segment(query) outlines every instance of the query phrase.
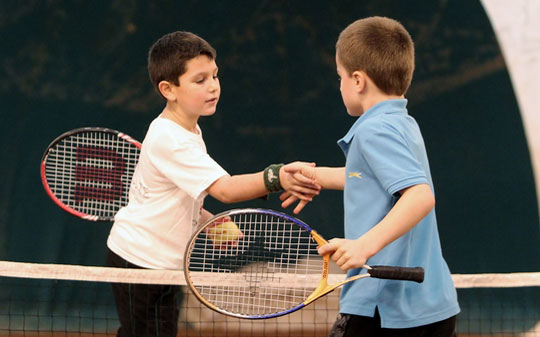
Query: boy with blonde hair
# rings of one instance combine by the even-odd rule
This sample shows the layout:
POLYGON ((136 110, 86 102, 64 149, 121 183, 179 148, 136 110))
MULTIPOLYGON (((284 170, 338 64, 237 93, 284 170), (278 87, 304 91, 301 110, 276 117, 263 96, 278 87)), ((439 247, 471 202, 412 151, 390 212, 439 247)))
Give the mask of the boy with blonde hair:
MULTIPOLYGON (((108 250, 107 264, 112 267, 160 269, 181 269, 183 265, 183 252, 194 228, 213 215, 202 207, 207 194, 225 203, 237 202, 260 197, 283 188, 306 201, 318 192, 318 187, 312 180, 301 177, 297 180, 280 168, 283 164, 271 165, 261 172, 231 176, 208 155, 198 122, 200 116, 210 116, 215 113, 221 90, 218 75, 215 50, 203 38, 188 32, 174 32, 161 37, 151 48, 148 57, 148 69, 150 77, 160 95, 167 101, 160 115, 152 122, 143 142, 138 164, 132 179, 128 205, 118 212, 107 242, 108 250)), ((178 298, 181 294, 179 286, 144 285, 134 284, 113 284, 113 290, 121 326, 117 332, 118 336, 177 336, 179 311, 178 298)), ((295 170, 305 164, 293 163, 283 167, 295 170)))
MULTIPOLYGON (((420 130, 415 120, 407 112, 405 94, 410 84, 414 68, 414 46, 411 38, 400 22, 384 17, 371 17, 354 22, 341 32, 336 45, 336 62, 342 98, 348 114, 358 118, 348 132, 338 143, 346 157, 346 166, 341 168, 319 167, 292 171, 316 179, 322 188, 344 190, 345 239, 333 239, 327 244, 319 248, 319 255, 332 254, 332 259, 351 276, 360 273, 364 264, 412 267, 421 266, 426 270, 423 284, 372 278, 346 284, 342 290, 340 302, 340 315, 329 336, 344 336, 419 336, 448 337, 455 336, 455 320, 460 310, 450 272, 442 255, 434 208, 435 201, 427 154, 420 130)), ((297 198, 286 193, 282 197, 284 208, 297 198)), ((294 212, 300 211, 305 204, 302 200, 294 212)))

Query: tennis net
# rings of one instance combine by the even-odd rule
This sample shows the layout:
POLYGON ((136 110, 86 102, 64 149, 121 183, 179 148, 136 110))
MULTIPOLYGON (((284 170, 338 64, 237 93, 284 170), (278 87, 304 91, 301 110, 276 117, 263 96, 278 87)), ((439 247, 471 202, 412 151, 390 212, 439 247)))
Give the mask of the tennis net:
MULTIPOLYGON (((119 325, 111 289, 111 283, 156 284, 186 285, 182 271, 167 271, 27 263, 0 261, 0 336, 114 336, 119 325)), ((499 336, 540 337, 540 273, 510 273, 506 274, 487 274, 453 275, 458 292, 462 312, 458 317, 458 336, 499 336)), ((265 320, 248 320, 233 318, 216 313, 202 305, 184 286, 180 301, 179 336, 295 336, 326 336, 337 316, 339 305, 339 290, 314 302, 304 309, 286 316, 265 320)), ((344 278, 343 274, 331 274, 330 284, 344 278)))

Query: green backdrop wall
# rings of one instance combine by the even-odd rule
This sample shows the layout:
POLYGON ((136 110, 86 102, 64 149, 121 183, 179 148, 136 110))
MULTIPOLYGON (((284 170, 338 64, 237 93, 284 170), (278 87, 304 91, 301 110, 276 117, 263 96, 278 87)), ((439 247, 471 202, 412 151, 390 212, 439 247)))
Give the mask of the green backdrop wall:
MULTIPOLYGON (((164 107, 146 76, 146 53, 153 42, 167 32, 184 29, 201 35, 217 49, 222 95, 216 115, 200 120, 210 154, 232 174, 262 170, 268 163, 307 160, 323 165, 344 165, 344 158, 336 143, 353 122, 341 103, 334 61, 334 45, 340 30, 356 19, 374 14, 400 19, 416 42, 416 72, 408 96, 410 113, 418 120, 427 143, 436 190, 438 222, 445 256, 453 273, 536 271, 540 268, 540 231, 534 180, 520 115, 506 67, 495 37, 481 4, 476 1, 314 1, 239 1, 235 2, 167 1, 29 1, 0 3, 0 201, 0 260, 97 265, 104 264, 105 242, 111 223, 89 223, 62 212, 44 195, 39 176, 40 156, 50 141, 65 131, 82 126, 101 126, 119 129, 142 141, 149 123, 164 107)), ((340 192, 326 191, 299 216, 329 237, 342 235, 343 206, 340 192)), ((224 205, 208 197, 206 207, 215 212, 233 207, 248 206, 280 209, 276 195, 271 200, 224 205)))

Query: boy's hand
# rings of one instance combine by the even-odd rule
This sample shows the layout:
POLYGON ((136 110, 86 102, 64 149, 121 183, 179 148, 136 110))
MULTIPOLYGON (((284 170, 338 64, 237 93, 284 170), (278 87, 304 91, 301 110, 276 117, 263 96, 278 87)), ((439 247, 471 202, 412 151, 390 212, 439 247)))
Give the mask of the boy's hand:
POLYGON ((291 174, 294 178, 307 184, 308 183, 317 186, 320 191, 321 187, 317 182, 316 179, 315 163, 299 162, 293 162, 282 167, 283 173, 291 174))
POLYGON ((315 163, 294 162, 282 167, 280 171, 280 175, 281 185, 285 190, 280 197, 283 202, 282 207, 286 208, 298 200, 300 200, 297 206, 294 210, 294 214, 298 214, 303 209, 307 202, 312 201, 313 197, 320 193, 321 187, 315 180, 315 163))
POLYGON ((306 172, 311 168, 312 171, 316 164, 312 163, 298 162, 293 162, 282 167, 279 172, 281 187, 288 192, 297 198, 302 200, 311 201, 314 196, 320 193, 321 186, 312 178, 307 175, 302 174, 301 172, 306 172))
POLYGON ((319 255, 323 256, 327 254, 332 254, 331 259, 344 271, 355 268, 360 268, 364 266, 367 260, 371 255, 366 250, 361 241, 362 237, 358 238, 360 239, 354 240, 335 238, 329 241, 329 243, 318 248, 319 255))
MULTIPOLYGON (((280 199, 282 202, 281 206, 284 208, 287 208, 295 202, 299 200, 300 199, 291 193, 286 191, 280 195, 280 199)), ((299 214, 304 207, 306 206, 309 201, 307 200, 300 200, 295 208, 294 207, 293 213, 295 214, 299 214)))

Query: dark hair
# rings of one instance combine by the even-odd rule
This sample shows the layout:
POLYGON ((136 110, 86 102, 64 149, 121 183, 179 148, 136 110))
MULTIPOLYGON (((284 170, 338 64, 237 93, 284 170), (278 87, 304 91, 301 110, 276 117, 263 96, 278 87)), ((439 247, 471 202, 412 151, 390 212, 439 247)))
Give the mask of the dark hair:
POLYGON ((409 34, 403 26, 395 20, 382 17, 371 17, 355 21, 342 31, 336 44, 336 53, 340 62, 350 75, 355 71, 360 70, 365 72, 371 78, 378 88, 387 94, 403 95, 407 91, 412 79, 414 68, 414 44, 409 34))
POLYGON ((150 79, 159 93, 158 84, 162 81, 169 81, 179 86, 179 77, 186 72, 186 65, 188 61, 201 55, 205 55, 212 59, 216 59, 216 51, 208 42, 193 33, 181 31, 177 31, 163 36, 154 43, 151 48, 148 55, 148 71, 150 79))

